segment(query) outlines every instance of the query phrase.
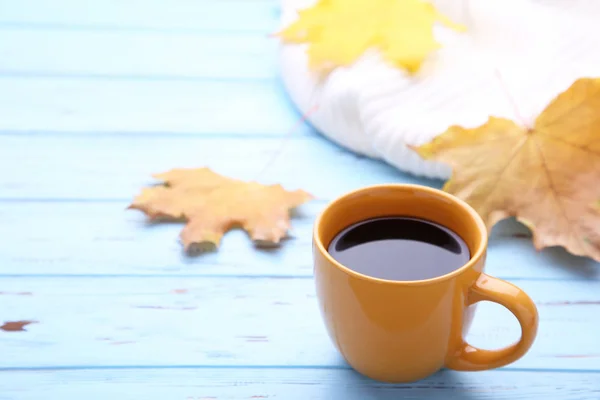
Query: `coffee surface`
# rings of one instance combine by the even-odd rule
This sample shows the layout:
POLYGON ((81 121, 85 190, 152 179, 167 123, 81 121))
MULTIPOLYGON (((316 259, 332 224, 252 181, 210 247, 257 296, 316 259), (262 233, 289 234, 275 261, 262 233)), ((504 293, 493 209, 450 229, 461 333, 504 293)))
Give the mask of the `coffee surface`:
POLYGON ((362 221, 350 226, 337 234, 328 247, 328 252, 339 262, 348 268, 365 275, 381 279, 403 281, 430 279, 447 274, 459 268, 470 260, 470 251, 462 238, 450 229, 436 223, 417 218, 403 217, 383 217, 362 221))

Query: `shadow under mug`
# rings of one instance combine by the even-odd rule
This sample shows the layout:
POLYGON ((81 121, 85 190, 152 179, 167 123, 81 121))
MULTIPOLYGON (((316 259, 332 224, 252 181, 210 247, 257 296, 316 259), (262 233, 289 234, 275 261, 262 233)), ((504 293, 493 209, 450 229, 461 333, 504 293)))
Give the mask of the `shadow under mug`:
MULTIPOLYGON (((484 274, 488 234, 484 223, 476 211, 463 201, 445 192, 419 185, 390 184, 366 187, 346 194, 330 203, 316 220, 313 235, 314 274, 319 307, 331 340, 348 363, 358 372, 373 379, 386 382, 409 382, 422 379, 444 367, 456 370, 469 371, 492 369, 511 363, 522 357, 531 347, 537 333, 538 317, 536 306, 527 294, 517 287, 505 281, 484 274), (353 271, 335 260, 327 251, 329 243, 342 230, 352 224, 371 218, 386 216, 409 216, 433 221, 454 231, 466 242, 472 256, 465 265, 447 274, 430 279, 413 281, 398 281, 379 279, 353 271), (519 321, 522 331, 520 341, 500 350, 484 350, 469 345, 463 338, 467 333, 475 311, 474 304, 484 300, 499 303, 513 313, 519 321)), ((411 268, 410 261, 398 260, 398 268, 411 268)))

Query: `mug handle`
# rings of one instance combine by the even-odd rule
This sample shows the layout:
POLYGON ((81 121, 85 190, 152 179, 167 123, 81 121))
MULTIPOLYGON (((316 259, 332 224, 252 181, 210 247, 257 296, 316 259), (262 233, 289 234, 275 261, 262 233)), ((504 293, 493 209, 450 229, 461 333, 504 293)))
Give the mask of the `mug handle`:
POLYGON ((505 281, 482 273, 470 289, 466 305, 471 305, 481 301, 489 301, 497 303, 505 307, 515 315, 521 327, 521 337, 519 341, 507 347, 497 350, 485 350, 474 347, 463 341, 458 351, 449 358, 446 366, 451 369, 462 371, 477 371, 497 368, 511 363, 522 357, 530 348, 533 343, 537 333, 539 317, 536 306, 529 296, 521 289, 505 281))

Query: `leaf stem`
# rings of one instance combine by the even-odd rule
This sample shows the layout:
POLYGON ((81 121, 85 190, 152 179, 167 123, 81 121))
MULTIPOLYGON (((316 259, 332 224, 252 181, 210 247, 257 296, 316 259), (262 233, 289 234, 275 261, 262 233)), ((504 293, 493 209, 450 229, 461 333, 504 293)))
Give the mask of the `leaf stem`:
POLYGON ((261 176, 265 173, 284 150, 290 139, 292 135, 300 126, 306 122, 309 117, 315 113, 318 109, 318 105, 314 104, 309 110, 302 114, 300 118, 295 123, 289 131, 287 132, 275 154, 267 162, 256 176, 255 180, 259 180, 261 176))
MULTIPOLYGON (((499 82, 501 88, 509 102, 514 112, 516 117, 519 121, 528 131, 532 131, 533 128, 522 115, 516 102, 514 98, 511 94, 505 81, 503 78, 499 68, 494 65, 493 66, 494 73, 499 82)), ((475 22, 472 15, 471 10, 471 0, 463 0, 462 4, 463 8, 463 17, 466 19, 465 24, 469 25, 474 26, 475 22)))
POLYGON ((503 91, 509 102, 512 107, 516 117, 522 125, 530 131, 533 129, 527 121, 521 114, 516 102, 510 92, 498 68, 494 66, 494 72, 498 80, 503 91))

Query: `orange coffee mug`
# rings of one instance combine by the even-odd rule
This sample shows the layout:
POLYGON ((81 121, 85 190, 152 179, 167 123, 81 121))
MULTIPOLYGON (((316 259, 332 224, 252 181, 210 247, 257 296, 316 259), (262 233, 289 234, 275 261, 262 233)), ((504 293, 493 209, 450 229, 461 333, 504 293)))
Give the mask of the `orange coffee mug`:
MULTIPOLYGON (((535 304, 525 292, 511 284, 483 273, 488 239, 487 229, 477 212, 463 201, 443 191, 416 185, 391 184, 367 187, 348 193, 330 203, 316 220, 313 236, 314 275, 320 310, 331 340, 348 363, 359 373, 376 380, 388 382, 410 382, 424 378, 444 367, 465 372, 496 368, 513 362, 522 357, 530 348, 536 336, 538 324, 538 314, 535 304), (461 267, 447 274, 430 279, 410 281, 398 281, 375 278, 351 270, 334 259, 327 251, 329 244, 337 234, 352 224, 372 218, 390 216, 415 217, 440 224, 452 230, 466 242, 471 254, 470 260, 461 267), (483 350, 470 345, 464 339, 474 314, 474 304, 484 300, 495 302, 509 309, 519 321, 522 332, 520 340, 511 346, 498 350, 483 350)), ((410 261, 398 260, 400 268, 411 268, 410 261)))

